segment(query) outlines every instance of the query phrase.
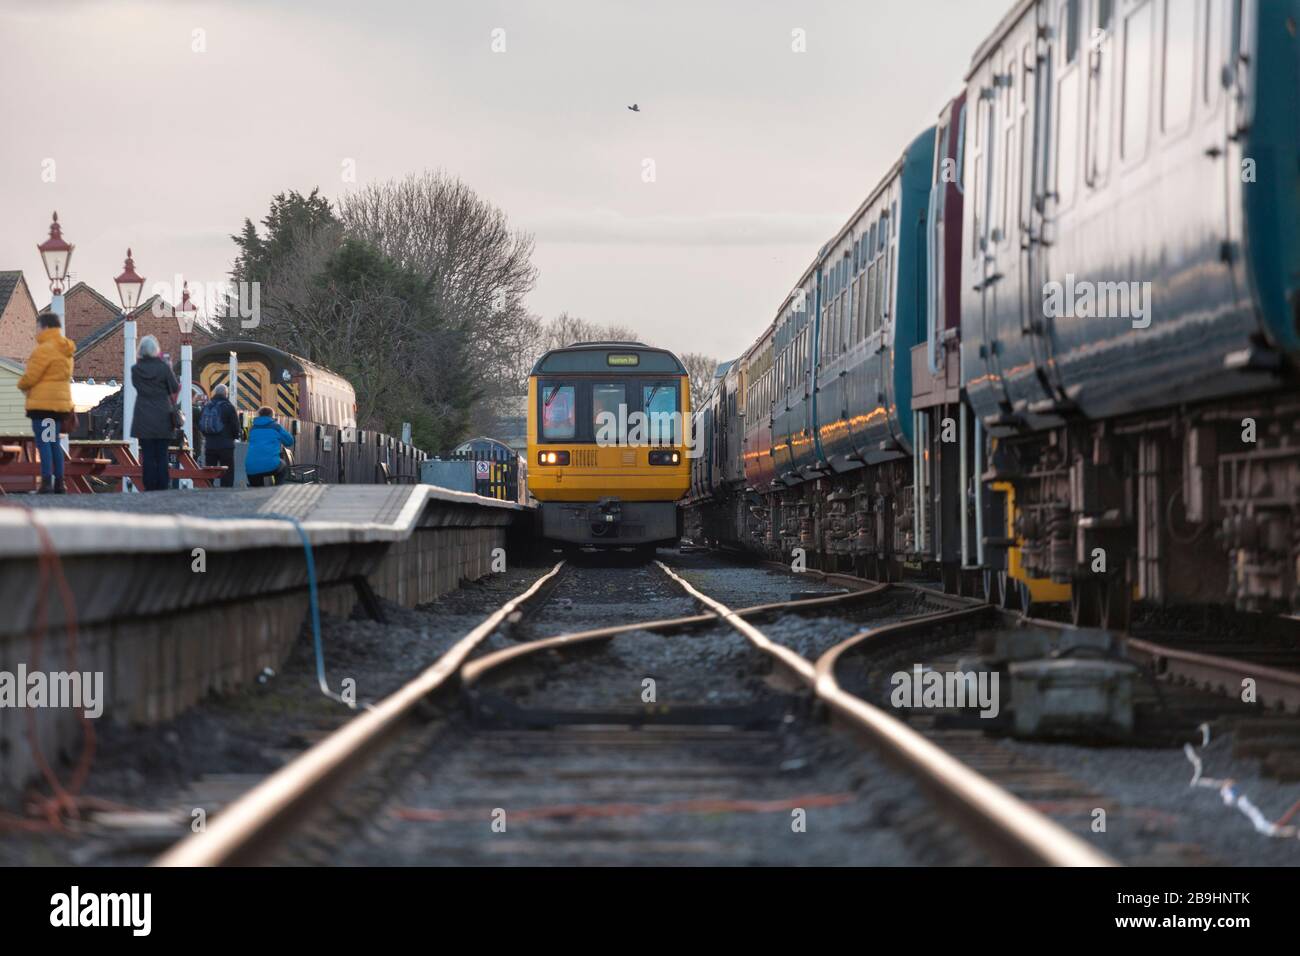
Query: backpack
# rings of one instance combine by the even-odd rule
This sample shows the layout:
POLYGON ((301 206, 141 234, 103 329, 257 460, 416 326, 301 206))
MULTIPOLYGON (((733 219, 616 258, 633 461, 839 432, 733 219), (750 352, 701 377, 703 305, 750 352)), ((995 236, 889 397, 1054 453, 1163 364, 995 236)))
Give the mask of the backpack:
POLYGON ((203 408, 199 421, 199 430, 205 435, 219 435, 226 429, 222 409, 223 403, 216 400, 211 400, 203 408))

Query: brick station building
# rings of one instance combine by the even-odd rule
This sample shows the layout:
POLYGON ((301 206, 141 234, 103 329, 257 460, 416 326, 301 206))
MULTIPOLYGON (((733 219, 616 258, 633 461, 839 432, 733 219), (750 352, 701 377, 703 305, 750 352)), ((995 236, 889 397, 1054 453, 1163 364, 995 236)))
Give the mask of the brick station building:
MULTIPOLYGON (((77 344, 74 362, 74 377, 78 382, 93 379, 100 384, 111 381, 122 382, 124 374, 124 331, 120 307, 85 283, 80 281, 65 293, 65 334, 77 344)), ((153 335, 158 339, 163 355, 173 364, 180 360, 181 332, 171 305, 157 296, 152 296, 133 311, 132 316, 137 324, 137 342, 146 335, 153 335)), ((196 349, 210 342, 212 338, 196 323, 191 337, 196 349)))
POLYGON ((36 324, 37 310, 33 298, 21 271, 0 271, 0 357, 24 364, 36 344, 36 324))

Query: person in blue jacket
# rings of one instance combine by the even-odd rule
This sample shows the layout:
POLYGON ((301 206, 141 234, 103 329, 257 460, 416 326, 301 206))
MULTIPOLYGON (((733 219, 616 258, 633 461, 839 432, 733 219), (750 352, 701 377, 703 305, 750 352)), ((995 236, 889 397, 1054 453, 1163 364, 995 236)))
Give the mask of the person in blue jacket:
POLYGON ((293 447, 295 438, 275 421, 271 407, 262 406, 249 429, 247 453, 245 463, 245 469, 250 487, 261 487, 267 484, 267 479, 272 479, 271 484, 279 484, 285 469, 281 461, 281 446, 293 447))

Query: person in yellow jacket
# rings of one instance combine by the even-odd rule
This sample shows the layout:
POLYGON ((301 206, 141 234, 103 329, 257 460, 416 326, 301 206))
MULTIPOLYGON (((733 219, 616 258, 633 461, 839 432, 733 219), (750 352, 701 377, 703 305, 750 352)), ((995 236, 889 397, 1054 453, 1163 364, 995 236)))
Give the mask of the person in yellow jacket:
POLYGON ((37 345, 27 360, 25 371, 16 386, 26 394, 26 412, 32 423, 41 465, 41 485, 38 493, 64 493, 64 460, 59 438, 63 417, 74 410, 71 392, 75 343, 63 336, 59 316, 46 311, 38 317, 37 345))

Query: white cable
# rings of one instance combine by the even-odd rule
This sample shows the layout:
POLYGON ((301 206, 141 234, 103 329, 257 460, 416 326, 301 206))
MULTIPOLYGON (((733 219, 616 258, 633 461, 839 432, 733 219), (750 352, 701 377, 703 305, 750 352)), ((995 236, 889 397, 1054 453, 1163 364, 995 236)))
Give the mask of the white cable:
MULTIPOLYGON (((1193 767, 1193 774, 1189 786, 1216 790, 1225 806, 1235 807, 1250 820, 1256 832, 1267 837, 1287 837, 1300 836, 1300 828, 1293 825, 1279 826, 1269 821, 1244 793, 1239 793, 1231 779, 1216 779, 1203 776, 1204 764, 1191 743, 1184 743, 1184 754, 1193 767)), ((1202 734, 1202 747, 1208 745, 1210 738, 1210 728, 1206 722, 1198 726, 1202 734)))

